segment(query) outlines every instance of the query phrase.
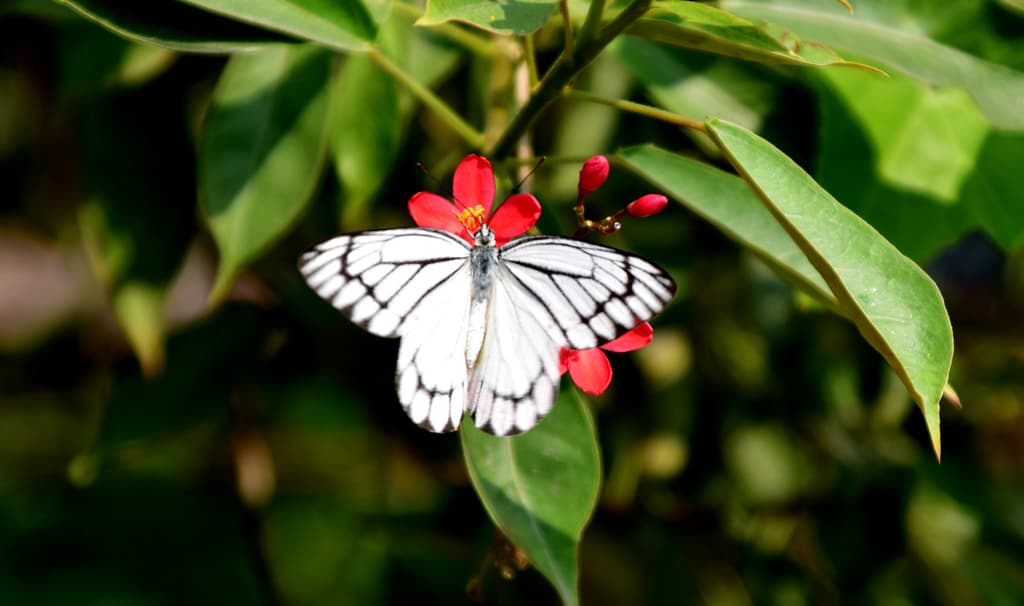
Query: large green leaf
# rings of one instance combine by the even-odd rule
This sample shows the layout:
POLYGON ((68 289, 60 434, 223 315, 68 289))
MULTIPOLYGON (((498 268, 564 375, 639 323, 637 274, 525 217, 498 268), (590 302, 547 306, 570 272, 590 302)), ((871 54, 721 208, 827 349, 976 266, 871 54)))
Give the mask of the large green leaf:
POLYGON ((709 134, 721 147, 732 164, 754 188, 763 202, 830 286, 844 314, 855 323, 863 336, 887 361, 904 383, 923 411, 936 455, 941 456, 939 421, 940 399, 947 381, 953 350, 952 329, 939 291, 929 277, 868 224, 840 204, 795 163, 767 141, 740 127, 723 121, 713 120, 708 123, 709 134))
POLYGON ((765 23, 756 23, 706 4, 694 2, 657 2, 646 16, 629 28, 629 33, 651 40, 756 62, 789 64, 807 66, 843 65, 878 71, 867 66, 844 60, 828 48, 818 43, 802 41, 780 27, 765 23))
POLYGON ((596 504, 600 481, 599 451, 592 418, 585 404, 575 390, 562 392, 549 416, 527 433, 511 437, 497 437, 484 433, 467 421, 461 431, 464 458, 474 487, 495 524, 529 559, 533 565, 551 581, 565 604, 578 604, 578 542, 596 504))
POLYGON ((428 0, 426 10, 421 18, 417 21, 417 25, 434 25, 453 20, 465 22, 495 33, 521 35, 532 33, 545 24, 557 5, 556 0, 507 0, 500 2, 489 0, 428 0))
POLYGON ((742 179, 714 167, 651 145, 644 145, 621 150, 618 155, 625 165, 750 250, 774 269, 789 282, 828 306, 837 309, 837 303, 828 285, 807 258, 742 179))
POLYGON ((340 2, 333 0, 182 0, 188 3, 237 20, 288 34, 342 50, 363 50, 376 38, 377 28, 373 13, 362 0, 347 0, 340 2))
POLYGON ((240 269, 284 232, 299 215, 315 190, 321 170, 326 140, 326 112, 330 54, 313 46, 281 45, 252 54, 234 56, 227 65, 218 83, 202 134, 199 149, 199 181, 200 199, 220 253, 220 263, 211 299, 218 302, 226 295, 240 269))
POLYGON ((117 34, 137 42, 154 45, 186 52, 209 53, 229 53, 256 49, 267 43, 286 41, 287 37, 172 0, 147 0, 143 6, 136 0, 56 0, 86 18, 117 34))
POLYGON ((1006 67, 988 62, 933 40, 919 31, 906 31, 889 22, 862 17, 859 11, 851 15, 827 2, 811 3, 801 0, 724 0, 720 3, 726 10, 754 19, 763 19, 788 27, 797 35, 814 38, 844 51, 875 61, 929 83, 961 87, 967 90, 996 127, 1012 130, 1024 130, 1024 112, 1019 111, 1024 97, 1024 74, 1006 67))

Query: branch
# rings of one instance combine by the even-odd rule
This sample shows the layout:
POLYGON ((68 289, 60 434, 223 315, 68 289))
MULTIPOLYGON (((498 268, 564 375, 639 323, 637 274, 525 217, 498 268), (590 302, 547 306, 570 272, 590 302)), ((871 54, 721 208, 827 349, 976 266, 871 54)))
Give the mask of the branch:
POLYGON ((561 96, 563 88, 568 85, 577 74, 594 60, 604 48, 630 25, 644 15, 650 7, 652 0, 634 0, 589 41, 581 41, 571 53, 565 49, 545 75, 526 105, 522 107, 494 145, 487 151, 487 155, 493 158, 501 158, 511 155, 516 144, 539 114, 543 111, 555 100, 561 96))

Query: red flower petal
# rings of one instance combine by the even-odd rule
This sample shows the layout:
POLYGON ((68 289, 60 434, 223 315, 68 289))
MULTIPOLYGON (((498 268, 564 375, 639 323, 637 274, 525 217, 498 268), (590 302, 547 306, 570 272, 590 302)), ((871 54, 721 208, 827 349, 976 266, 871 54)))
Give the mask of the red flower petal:
POLYGON ((601 346, 602 349, 614 352, 627 352, 642 348, 649 344, 653 337, 653 330, 651 326, 648 322, 643 322, 631 330, 612 341, 601 346))
POLYGON ((496 243, 499 247, 511 239, 524 233, 535 224, 541 213, 541 205, 532 194, 520 193, 510 197, 496 209, 488 224, 495 234, 496 238, 496 243))
POLYGON ((453 181, 453 193, 456 207, 460 210, 480 205, 484 210, 484 217, 489 216, 493 202, 495 190, 495 183, 491 163, 484 157, 472 154, 465 157, 456 168, 453 181))
POLYGON ((468 233, 467 229, 459 220, 455 208, 450 201, 436 194, 429 192, 418 192, 411 197, 408 203, 408 210, 414 221, 418 226, 440 229, 462 237, 472 244, 472 235, 468 233))
POLYGON ((606 355, 599 348, 589 349, 569 352, 568 361, 568 371, 573 381, 582 391, 594 395, 598 395, 604 392, 610 383, 612 375, 612 370, 606 355))

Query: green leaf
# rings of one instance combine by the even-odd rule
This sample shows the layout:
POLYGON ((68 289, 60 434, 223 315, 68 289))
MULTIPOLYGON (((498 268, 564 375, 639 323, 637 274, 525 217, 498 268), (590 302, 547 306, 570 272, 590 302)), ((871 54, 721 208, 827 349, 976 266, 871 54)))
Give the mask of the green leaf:
POLYGON ((838 309, 838 304, 828 285, 807 258, 742 179, 711 166, 651 145, 645 145, 623 149, 617 154, 626 166, 706 220, 759 257, 790 283, 833 309, 838 309))
POLYGON ((988 62, 933 40, 918 31, 903 31, 887 21, 866 19, 858 12, 852 15, 826 4, 813 5, 801 0, 787 0, 764 2, 740 0, 723 0, 722 5, 726 10, 754 19, 765 19, 789 28, 798 35, 819 39, 839 49, 875 61, 929 83, 961 87, 968 91, 995 127, 1011 130, 1024 130, 1024 112, 1019 111, 1024 97, 1024 74, 1006 67, 988 62))
POLYGON ((555 0, 507 0, 500 2, 489 0, 428 0, 426 9, 421 18, 417 21, 417 25, 431 26, 454 20, 464 22, 498 34, 515 35, 524 35, 532 33, 545 24, 557 5, 555 0))
POLYGON ((377 28, 373 14, 362 0, 347 0, 340 2, 333 0, 182 0, 188 3, 219 14, 261 27, 285 33, 343 51, 362 51, 376 38, 377 28))
POLYGON ((905 384, 924 414, 936 455, 941 456, 939 421, 939 404, 948 376, 953 350, 952 329, 939 291, 930 278, 868 224, 840 204, 795 163, 768 142, 738 126, 713 119, 708 124, 709 134, 721 147, 732 164, 754 188, 763 202, 798 245, 831 288, 846 316, 854 322, 863 336, 886 360, 905 384))
POLYGON ((218 83, 199 145, 199 187, 201 203, 220 253, 220 264, 210 299, 215 302, 224 299, 241 268, 284 233, 305 207, 315 190, 321 170, 326 140, 327 87, 331 55, 313 46, 288 46, 282 45, 251 54, 232 56, 218 83))
POLYGON ((86 18, 119 35, 134 41, 185 52, 204 53, 229 53, 254 50, 268 43, 287 41, 286 37, 171 0, 147 0, 144 9, 140 10, 138 0, 55 0, 86 18))
POLYGON ((844 60, 826 46, 812 42, 804 42, 775 25, 752 22, 709 5, 693 2, 657 2, 647 15, 629 28, 628 33, 651 40, 756 62, 808 66, 840 65, 878 71, 872 67, 844 60))
POLYGON ((575 390, 562 392, 549 416, 527 433, 511 437, 497 437, 484 433, 467 421, 461 431, 463 451, 470 477, 481 500, 495 524, 530 560, 533 565, 551 581, 565 604, 578 604, 578 545, 584 528, 596 504, 600 481, 599 451, 592 418, 585 404, 575 390))
POLYGON ((1013 167, 1024 152, 1024 136, 995 132, 965 92, 958 88, 937 88, 900 75, 881 81, 850 72, 822 74, 827 87, 819 96, 822 122, 817 170, 819 181, 908 255, 923 262, 973 228, 981 226, 1007 250, 1024 243, 1024 206, 1014 202, 1024 195, 1024 186, 1013 167))

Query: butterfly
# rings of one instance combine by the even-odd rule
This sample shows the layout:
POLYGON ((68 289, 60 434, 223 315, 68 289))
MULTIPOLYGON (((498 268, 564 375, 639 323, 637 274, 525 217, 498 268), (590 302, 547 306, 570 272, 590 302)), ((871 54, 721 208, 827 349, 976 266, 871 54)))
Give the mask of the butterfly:
POLYGON ((605 246, 567 238, 547 236, 522 237, 497 247, 495 234, 485 223, 473 234, 473 244, 447 231, 422 227, 375 230, 341 235, 318 245, 300 257, 300 271, 311 288, 355 323, 376 336, 401 338, 396 373, 397 397, 411 420, 434 433, 456 430, 468 410, 478 428, 500 437, 528 431, 552 409, 560 378, 559 361, 560 349, 590 349, 612 340, 659 313, 675 294, 675 283, 665 271, 644 258, 605 246))

